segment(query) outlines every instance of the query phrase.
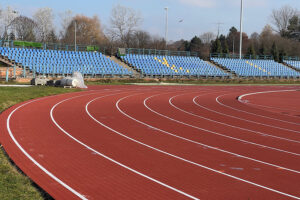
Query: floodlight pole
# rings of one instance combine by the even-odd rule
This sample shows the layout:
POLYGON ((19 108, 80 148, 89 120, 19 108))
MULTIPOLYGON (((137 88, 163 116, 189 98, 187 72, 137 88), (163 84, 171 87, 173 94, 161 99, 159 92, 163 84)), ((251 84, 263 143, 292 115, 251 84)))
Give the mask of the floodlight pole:
POLYGON ((242 59, 242 42, 243 28, 243 0, 241 0, 241 4, 240 17, 240 59, 242 59))
POLYGON ((75 53, 77 50, 77 23, 75 19, 74 21, 74 25, 75 31, 74 29, 75 33, 75 37, 74 39, 75 41, 75 53))
POLYGON ((165 32, 165 39, 166 45, 167 47, 168 33, 168 7, 165 7, 166 13, 166 17, 165 32))

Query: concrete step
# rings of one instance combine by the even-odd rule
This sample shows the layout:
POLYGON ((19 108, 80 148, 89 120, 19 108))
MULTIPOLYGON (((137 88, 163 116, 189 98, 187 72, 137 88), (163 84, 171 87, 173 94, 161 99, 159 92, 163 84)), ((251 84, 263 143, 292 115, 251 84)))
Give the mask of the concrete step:
POLYGON ((127 69, 132 72, 134 77, 140 77, 140 73, 135 70, 131 67, 129 66, 125 63, 121 61, 121 60, 114 56, 107 56, 107 58, 108 58, 122 67, 126 69, 127 69))
POLYGON ((294 67, 284 62, 282 63, 285 67, 286 66, 296 71, 300 72, 300 69, 294 67))
POLYGON ((225 67, 222 66, 222 67, 214 63, 215 62, 205 61, 212 66, 213 66, 225 72, 225 73, 229 73, 233 76, 236 76, 236 73, 230 70, 225 67))

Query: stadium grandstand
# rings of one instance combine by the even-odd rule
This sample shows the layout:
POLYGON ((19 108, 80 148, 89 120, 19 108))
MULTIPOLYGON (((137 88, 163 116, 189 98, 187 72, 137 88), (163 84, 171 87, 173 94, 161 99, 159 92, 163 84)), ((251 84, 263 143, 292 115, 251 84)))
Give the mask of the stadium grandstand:
POLYGON ((214 66, 202 60, 198 57, 173 56, 169 56, 143 55, 138 55, 130 54, 125 56, 121 56, 122 60, 128 64, 132 66, 139 71, 144 75, 153 76, 161 75, 166 76, 217 76, 222 77, 229 76, 229 74, 214 66))
MULTIPOLYGON (((67 76, 76 71, 81 72, 84 77, 95 77, 99 78, 106 77, 155 77, 178 78, 182 77, 191 78, 206 78, 210 77, 219 78, 250 77, 259 77, 300 78, 300 61, 292 60, 286 60, 282 63, 278 63, 267 56, 247 59, 247 57, 240 59, 227 55, 223 58, 224 55, 211 55, 210 61, 205 61, 198 57, 197 53, 193 52, 158 50, 148 49, 124 49, 124 54, 116 53, 117 57, 106 56, 103 52, 96 51, 100 48, 93 48, 93 52, 89 46, 82 48, 81 51, 52 49, 45 49, 46 45, 41 45, 37 47, 28 47, 24 46, 0 47, 0 59, 7 62, 10 67, 6 69, 6 72, 12 74, 13 70, 15 75, 17 66, 22 72, 17 74, 23 77, 33 77, 41 75, 46 76, 67 76)), ((1 72, 2 77, 5 72, 1 72)))
POLYGON ((0 47, 0 55, 16 63, 16 65, 21 66, 25 69, 29 69, 30 71, 38 74, 49 75, 66 75, 71 74, 75 71, 78 71, 85 75, 95 76, 100 75, 120 75, 118 76, 126 75, 130 76, 133 73, 127 69, 120 66, 105 56, 101 53, 96 52, 70 51, 46 50, 36 49, 18 48, 14 48, 0 47))
POLYGON ((280 63, 278 63, 273 60, 265 60, 257 59, 259 60, 249 59, 241 59, 221 58, 211 58, 212 62, 213 62, 225 68, 239 76, 248 77, 299 77, 300 73, 280 63))
POLYGON ((285 63, 290 66, 296 68, 294 69, 300 70, 300 61, 298 60, 284 60, 284 64, 285 63))

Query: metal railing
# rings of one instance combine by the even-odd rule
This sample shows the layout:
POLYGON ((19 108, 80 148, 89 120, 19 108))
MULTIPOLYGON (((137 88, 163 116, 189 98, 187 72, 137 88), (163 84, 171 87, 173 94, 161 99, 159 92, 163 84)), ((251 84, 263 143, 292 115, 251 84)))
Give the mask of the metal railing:
POLYGON ((181 56, 190 57, 188 56, 196 57, 198 56, 197 52, 181 51, 172 51, 166 50, 148 49, 143 49, 131 48, 127 48, 126 50, 126 54, 131 54, 148 55, 155 55, 172 56, 181 56))
MULTIPOLYGON (((274 57, 271 55, 254 55, 256 56, 250 55, 242 55, 242 58, 245 59, 255 59, 270 60, 274 60, 274 57)), ((210 54, 210 57, 213 58, 227 58, 238 59, 240 58, 238 54, 210 54)))

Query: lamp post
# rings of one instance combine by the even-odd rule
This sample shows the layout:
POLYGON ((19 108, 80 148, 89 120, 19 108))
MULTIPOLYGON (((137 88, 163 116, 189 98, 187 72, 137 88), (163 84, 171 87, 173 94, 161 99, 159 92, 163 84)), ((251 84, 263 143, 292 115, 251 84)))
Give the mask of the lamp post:
POLYGON ((166 10, 166 16, 165 31, 165 39, 166 45, 167 47, 168 33, 168 7, 163 8, 166 10))
POLYGON ((242 41, 243 27, 243 0, 241 0, 241 4, 240 17, 240 59, 242 59, 242 41))
POLYGON ((74 44, 75 42, 75 53, 77 50, 77 23, 75 19, 74 21, 74 25, 75 31, 74 29, 75 33, 75 35, 74 33, 75 37, 74 40, 75 40, 74 44))

